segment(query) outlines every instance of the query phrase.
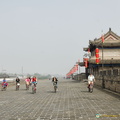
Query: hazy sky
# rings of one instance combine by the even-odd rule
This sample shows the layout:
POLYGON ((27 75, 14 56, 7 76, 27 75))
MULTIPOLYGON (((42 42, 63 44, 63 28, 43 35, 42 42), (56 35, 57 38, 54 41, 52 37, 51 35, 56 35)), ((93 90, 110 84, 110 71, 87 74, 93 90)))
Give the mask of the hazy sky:
POLYGON ((37 72, 42 74, 46 73, 51 74, 61 74, 65 75, 75 64, 78 60, 83 61, 83 57, 84 53, 83 48, 88 46, 89 40, 93 40, 95 38, 99 38, 101 35, 101 30, 104 33, 108 32, 110 26, 112 31, 119 35, 120 35, 120 0, 0 0, 0 57, 1 55, 0 64, 0 73, 4 69, 9 73, 21 73, 23 66, 23 73, 33 73, 37 72))

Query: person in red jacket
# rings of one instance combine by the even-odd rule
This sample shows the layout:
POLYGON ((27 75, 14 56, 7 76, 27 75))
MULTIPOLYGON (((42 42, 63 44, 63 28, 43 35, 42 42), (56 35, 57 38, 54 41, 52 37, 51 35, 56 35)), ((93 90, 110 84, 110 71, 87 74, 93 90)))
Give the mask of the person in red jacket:
POLYGON ((34 76, 32 79, 32 83, 35 84, 37 84, 37 78, 34 76))
POLYGON ((7 87, 8 85, 8 84, 5 79, 4 77, 2 84, 2 87, 7 87))

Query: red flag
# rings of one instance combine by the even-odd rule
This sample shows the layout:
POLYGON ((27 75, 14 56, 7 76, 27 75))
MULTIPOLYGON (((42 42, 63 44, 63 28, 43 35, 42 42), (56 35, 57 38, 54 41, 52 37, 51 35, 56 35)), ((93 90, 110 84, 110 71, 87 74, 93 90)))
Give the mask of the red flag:
POLYGON ((104 35, 101 36, 102 42, 104 42, 104 35))

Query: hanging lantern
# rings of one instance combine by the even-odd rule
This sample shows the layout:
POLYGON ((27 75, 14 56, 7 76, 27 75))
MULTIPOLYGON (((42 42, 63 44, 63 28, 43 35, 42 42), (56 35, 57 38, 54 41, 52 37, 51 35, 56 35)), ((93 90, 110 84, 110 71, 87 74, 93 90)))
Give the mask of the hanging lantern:
POLYGON ((99 64, 100 61, 99 56, 99 49, 97 47, 95 51, 96 55, 96 64, 99 64))
POLYGON ((97 53, 99 53, 99 49, 97 47, 95 51, 97 53))
POLYGON ((99 64, 100 60, 99 58, 96 58, 96 63, 99 64))
POLYGON ((86 69, 88 66, 88 58, 84 58, 84 63, 86 69))
POLYGON ((85 66, 87 69, 88 65, 88 61, 85 61, 85 66))
POLYGON ((99 54, 96 54, 96 58, 99 58, 99 54))
POLYGON ((90 52, 90 48, 88 48, 88 52, 90 52))

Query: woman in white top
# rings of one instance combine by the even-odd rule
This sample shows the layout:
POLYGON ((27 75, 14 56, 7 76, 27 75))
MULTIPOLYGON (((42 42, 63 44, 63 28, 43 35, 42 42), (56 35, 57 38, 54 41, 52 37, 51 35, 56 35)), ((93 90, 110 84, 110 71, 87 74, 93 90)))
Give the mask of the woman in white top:
POLYGON ((95 81, 95 78, 91 73, 88 77, 88 86, 92 81, 92 85, 95 81))

